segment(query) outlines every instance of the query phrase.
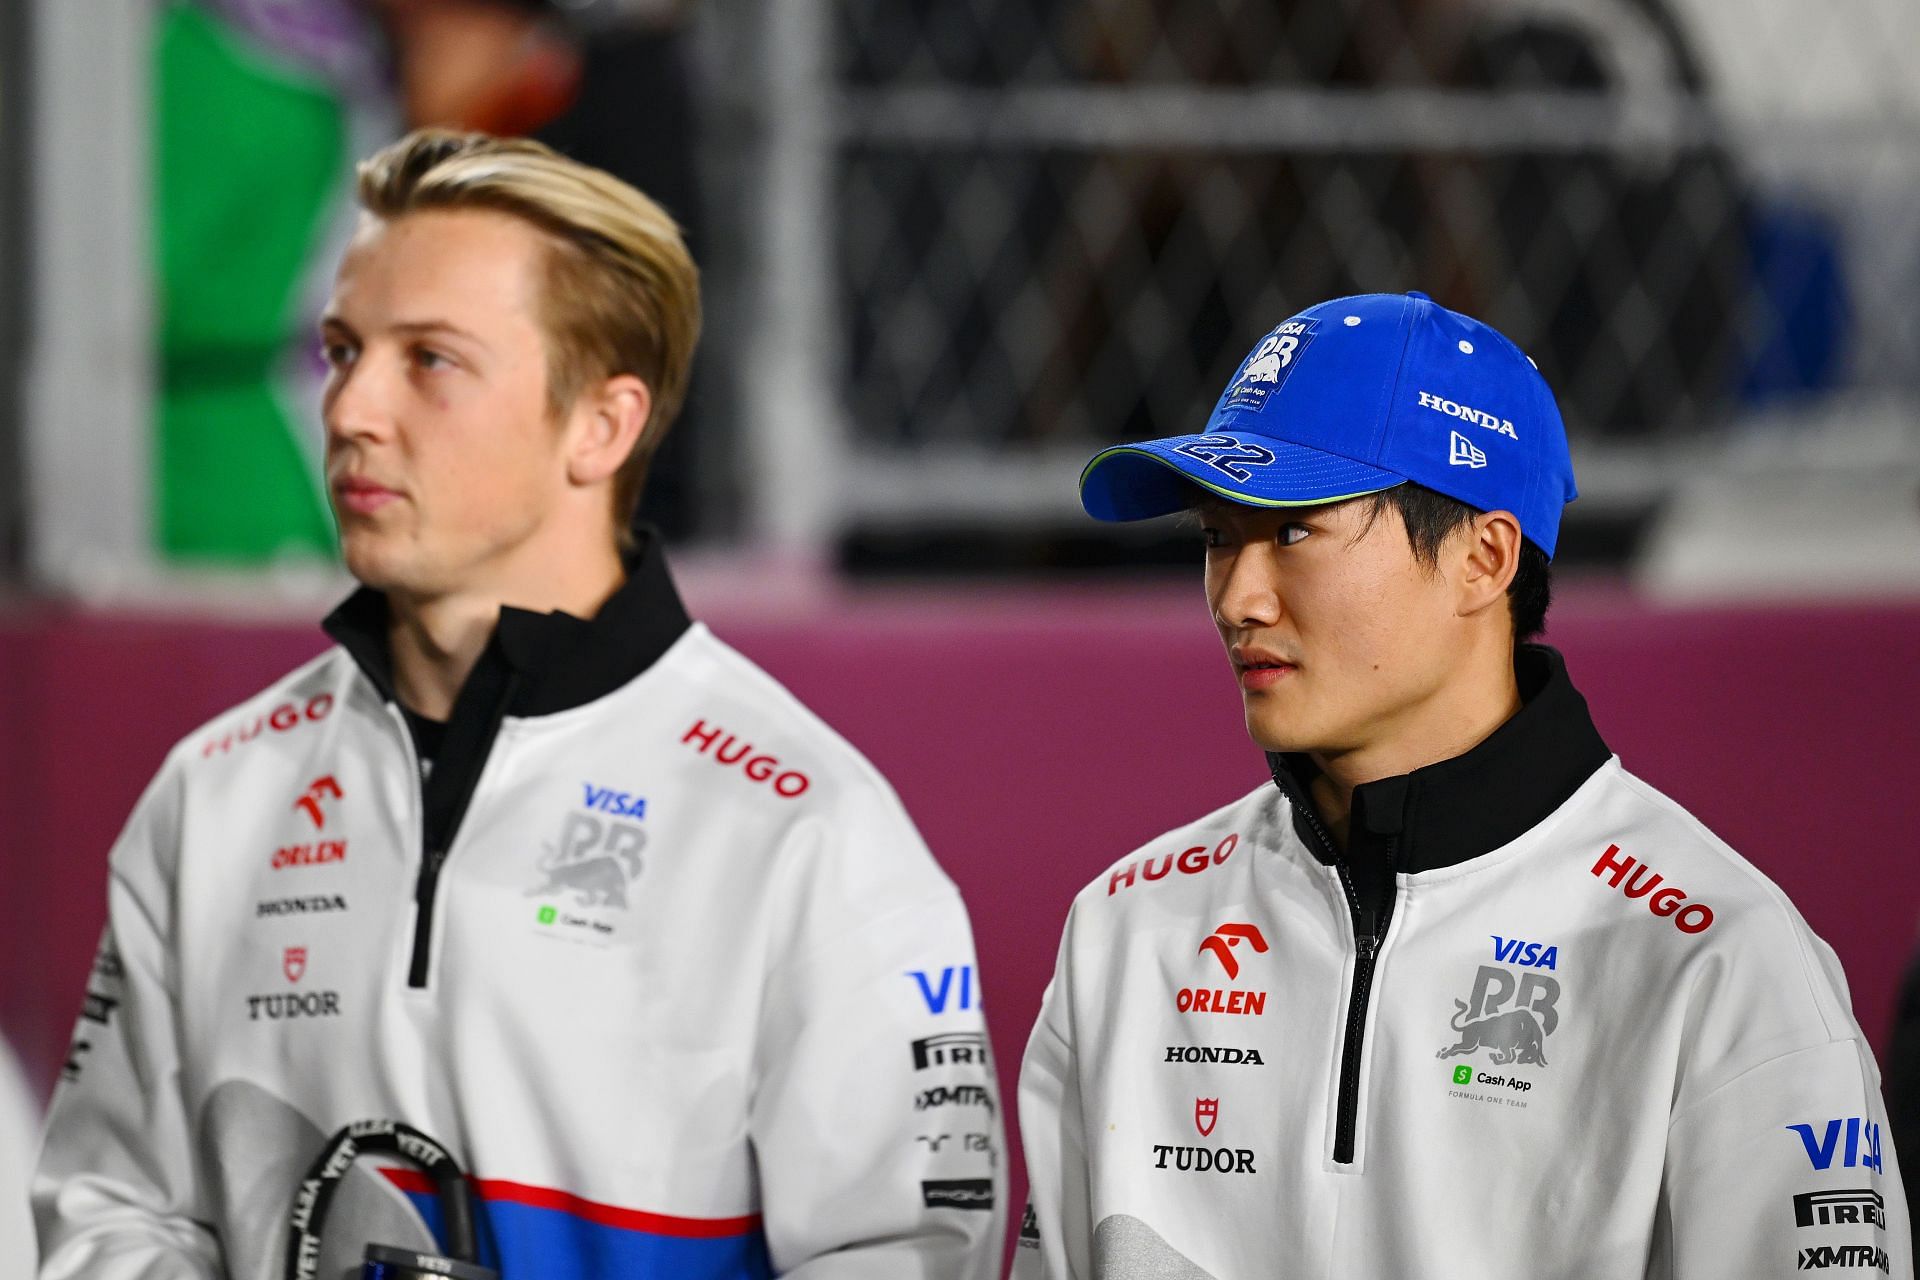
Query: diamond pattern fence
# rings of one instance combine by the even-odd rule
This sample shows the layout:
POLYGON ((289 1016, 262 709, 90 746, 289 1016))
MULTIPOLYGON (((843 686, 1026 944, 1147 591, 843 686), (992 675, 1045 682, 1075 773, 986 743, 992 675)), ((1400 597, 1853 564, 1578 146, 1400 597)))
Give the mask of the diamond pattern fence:
POLYGON ((1344 0, 836 0, 830 7, 834 123, 832 217, 842 402, 859 449, 1002 452, 1077 446, 1195 428, 1249 343, 1294 309, 1343 292, 1422 289, 1505 330, 1542 365, 1578 441, 1636 452, 1657 479, 1662 451, 1721 439, 1760 408, 1866 389, 1917 399, 1920 267, 1920 95, 1898 50, 1920 48, 1920 11, 1899 0, 1870 0, 1817 15, 1771 0, 1731 8, 1708 0, 1344 0))

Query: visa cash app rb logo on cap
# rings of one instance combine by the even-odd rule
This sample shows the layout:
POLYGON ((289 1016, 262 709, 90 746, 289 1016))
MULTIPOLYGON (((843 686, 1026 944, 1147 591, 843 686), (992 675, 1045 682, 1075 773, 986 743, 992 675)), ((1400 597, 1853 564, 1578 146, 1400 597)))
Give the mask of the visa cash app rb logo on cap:
POLYGON ((1224 397, 1221 408, 1237 408, 1258 411, 1264 407, 1269 396, 1282 385, 1313 338, 1317 328, 1317 319, 1297 318, 1282 323, 1259 344, 1224 397))

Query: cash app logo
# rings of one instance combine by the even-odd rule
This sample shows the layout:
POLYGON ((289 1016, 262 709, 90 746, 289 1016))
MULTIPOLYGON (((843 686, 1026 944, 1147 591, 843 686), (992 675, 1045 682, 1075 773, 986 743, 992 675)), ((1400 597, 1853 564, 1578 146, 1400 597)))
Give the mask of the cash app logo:
POLYGON ((1458 1085, 1464 1085, 1471 1084, 1473 1079, 1473 1072, 1470 1066, 1462 1065, 1455 1068, 1453 1074, 1453 1082, 1458 1085))
POLYGON ((539 923, 543 925, 550 925, 554 923, 557 917, 556 907, 550 905, 546 905, 539 908, 537 916, 539 923))

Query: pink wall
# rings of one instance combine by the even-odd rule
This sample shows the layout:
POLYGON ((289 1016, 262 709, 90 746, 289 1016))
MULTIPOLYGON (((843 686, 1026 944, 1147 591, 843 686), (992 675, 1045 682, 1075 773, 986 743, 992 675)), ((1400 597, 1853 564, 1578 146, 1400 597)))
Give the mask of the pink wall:
MULTIPOLYGON (((835 724, 893 780, 971 907, 1007 1099, 1070 896, 1108 861, 1260 782, 1263 761, 1241 732, 1234 689, 1194 593, 919 592, 858 596, 773 622, 692 592, 695 610, 835 724)), ((1676 797, 1780 883, 1843 960, 1866 1033, 1883 1045, 1898 977, 1920 914, 1920 678, 1920 607, 1657 612, 1612 593, 1574 592, 1556 607, 1554 634, 1604 733, 1629 767, 1676 797)), ((31 613, 0 621, 0 893, 12 910, 0 942, 0 1018, 43 1084, 58 1066, 103 911, 104 852, 160 756, 181 734, 320 649, 313 628, 245 628, 175 620, 31 613)))

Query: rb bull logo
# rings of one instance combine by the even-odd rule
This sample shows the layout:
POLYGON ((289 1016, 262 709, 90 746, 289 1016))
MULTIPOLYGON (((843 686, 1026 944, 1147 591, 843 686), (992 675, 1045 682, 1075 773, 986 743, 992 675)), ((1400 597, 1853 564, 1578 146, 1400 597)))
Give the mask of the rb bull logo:
POLYGON ((584 907, 606 906, 624 908, 628 905, 627 885, 639 875, 642 865, 640 854, 647 840, 644 830, 636 824, 603 818, 592 814, 575 812, 567 814, 557 847, 548 845, 548 855, 538 863, 545 880, 527 892, 527 896, 547 896, 571 891, 577 905, 584 907))
POLYGON ((1534 971, 1520 974, 1496 966, 1482 965, 1478 969, 1469 1001, 1454 1001, 1457 1010, 1449 1025, 1459 1038, 1456 1043, 1438 1050, 1437 1057, 1443 1059, 1487 1050, 1494 1065, 1549 1065, 1543 1050, 1545 1038, 1553 1033, 1559 1023, 1556 1005, 1561 993, 1557 979, 1534 971))

